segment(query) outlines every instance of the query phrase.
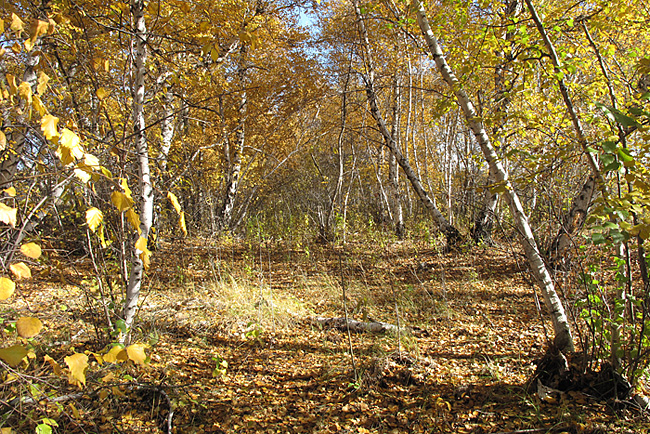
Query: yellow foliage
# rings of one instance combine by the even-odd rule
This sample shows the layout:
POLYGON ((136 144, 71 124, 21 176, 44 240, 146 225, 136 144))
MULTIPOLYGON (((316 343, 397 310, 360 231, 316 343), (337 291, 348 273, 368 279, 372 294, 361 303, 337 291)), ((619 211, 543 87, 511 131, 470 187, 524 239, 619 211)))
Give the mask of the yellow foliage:
POLYGON ((9 298, 15 291, 15 283, 11 279, 4 277, 0 277, 0 300, 5 300, 9 298))
POLYGON ((91 231, 95 232, 103 220, 103 215, 102 211, 95 207, 90 207, 86 212, 86 222, 91 231))
POLYGON ((12 208, 8 206, 3 203, 0 203, 0 221, 6 224, 8 224, 12 227, 16 227, 17 217, 17 208, 12 208))
POLYGON ((35 336, 39 334, 43 327, 43 323, 37 318, 33 317, 22 317, 16 321, 16 328, 18 335, 24 338, 29 338, 35 336))
POLYGON ((24 244, 21 246, 20 250, 22 254, 29 258, 33 259, 37 259, 41 256, 42 252, 41 248, 38 244, 31 242, 30 243, 24 244))
POLYGON ((86 385, 86 380, 85 371, 88 366, 88 356, 82 353, 76 353, 72 355, 65 357, 64 361, 67 365, 70 371, 68 378, 70 384, 77 385, 81 388, 86 385))
POLYGON ((31 278, 31 271, 27 265, 22 262, 18 262, 20 263, 15 263, 10 265, 9 267, 11 271, 17 279, 24 279, 31 278))

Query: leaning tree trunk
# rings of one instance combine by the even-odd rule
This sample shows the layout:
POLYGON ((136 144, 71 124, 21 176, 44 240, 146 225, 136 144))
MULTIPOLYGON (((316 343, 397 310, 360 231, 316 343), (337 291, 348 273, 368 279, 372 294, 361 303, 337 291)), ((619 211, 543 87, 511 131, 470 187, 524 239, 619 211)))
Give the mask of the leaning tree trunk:
MULTIPOLYGON (((134 36, 133 49, 135 61, 133 100, 134 134, 139 176, 140 192, 140 237, 147 240, 152 223, 153 213, 153 193, 150 170, 148 148, 145 132, 146 128, 144 108, 145 96, 145 83, 147 51, 146 46, 147 33, 144 16, 145 0, 131 0, 131 9, 134 25, 134 36)), ((126 298, 123 312, 127 330, 130 331, 135 317, 144 269, 144 264, 140 256, 143 252, 136 248, 126 292, 126 298)), ((126 334, 121 340, 126 340, 126 334)))
POLYGON ((371 113, 376 122, 380 132, 384 138, 384 142, 394 156, 418 196, 425 207, 431 212, 434 219, 443 234, 445 235, 448 247, 453 247, 457 246, 461 239, 459 231, 447 221, 447 220, 437 208, 428 193, 423 187, 421 181, 415 173, 388 129, 386 123, 379 110, 374 84, 374 64, 370 54, 369 41, 364 21, 359 6, 358 0, 353 0, 354 7, 359 26, 366 65, 367 72, 362 75, 365 85, 366 93, 371 113))
POLYGON ((559 266, 563 259, 567 250, 570 246, 573 238, 578 235, 584 225, 592 200, 596 187, 596 180, 594 176, 589 176, 585 182, 580 192, 573 200, 569 212, 562 217, 561 227, 558 233, 552 242, 548 253, 549 263, 552 268, 559 266))
POLYGON ((494 174, 497 181, 505 187, 504 195, 509 205, 514 222, 519 234, 521 243, 533 275, 541 290, 547 307, 550 313, 555 334, 554 343, 560 350, 569 351, 574 351, 574 345, 570 325, 560 298, 555 289, 553 281, 539 251, 527 218, 516 192, 513 188, 490 140, 480 118, 477 114, 472 103, 452 70, 447 63, 440 46, 429 25, 423 5, 419 0, 413 0, 413 5, 416 11, 418 22, 432 56, 443 78, 452 90, 478 143, 491 170, 494 174))

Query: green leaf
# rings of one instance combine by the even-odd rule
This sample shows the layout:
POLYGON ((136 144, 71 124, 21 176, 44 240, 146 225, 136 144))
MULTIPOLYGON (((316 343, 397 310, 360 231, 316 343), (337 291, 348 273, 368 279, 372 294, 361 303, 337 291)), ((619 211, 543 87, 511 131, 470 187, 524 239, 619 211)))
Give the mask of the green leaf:
POLYGON ((618 110, 613 108, 610 108, 611 111, 617 122, 619 123, 626 128, 639 126, 638 122, 634 119, 624 114, 618 110))
POLYGON ((592 243, 595 245, 601 244, 606 242, 606 239, 602 233, 592 233, 591 235, 592 243))
POLYGON ((616 152, 617 147, 617 143, 613 141, 604 141, 600 144, 605 152, 612 153, 616 152))
POLYGON ((626 162, 634 161, 634 158, 630 153, 629 149, 624 148, 620 148, 616 151, 618 156, 621 161, 626 162))

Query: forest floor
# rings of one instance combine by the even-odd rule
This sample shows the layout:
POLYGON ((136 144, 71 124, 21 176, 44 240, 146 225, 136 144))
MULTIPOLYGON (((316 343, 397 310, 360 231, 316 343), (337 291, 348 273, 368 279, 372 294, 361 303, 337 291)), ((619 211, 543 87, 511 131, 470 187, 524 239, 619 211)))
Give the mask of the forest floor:
POLYGON ((160 433, 171 427, 174 433, 232 432, 359 433, 453 432, 458 433, 531 433, 558 432, 581 433, 625 433, 650 432, 650 425, 638 412, 615 410, 611 402, 601 402, 577 391, 543 400, 526 383, 546 348, 545 325, 524 265, 508 248, 473 248, 464 252, 445 253, 423 244, 400 242, 348 243, 344 249, 316 246, 295 250, 279 244, 180 240, 157 249, 144 286, 134 339, 148 344, 149 363, 144 366, 92 363, 87 372, 87 383, 83 391, 54 376, 41 356, 46 353, 60 362, 73 351, 100 352, 109 341, 98 337, 103 314, 95 301, 100 293, 88 258, 80 259, 75 266, 51 253, 13 301, 0 304, 2 318, 27 315, 40 317, 45 325, 28 378, 5 377, 0 396, 4 404, 21 392, 20 384, 44 382, 62 398, 59 402, 41 401, 38 406, 26 404, 7 412, 0 428, 14 426, 14 432, 34 432, 34 423, 50 417, 59 425, 53 432, 160 433), (320 327, 314 317, 343 317, 346 306, 349 318, 381 321, 399 325, 401 332, 388 334, 354 333, 320 327), (341 281, 347 293, 345 307, 341 281))

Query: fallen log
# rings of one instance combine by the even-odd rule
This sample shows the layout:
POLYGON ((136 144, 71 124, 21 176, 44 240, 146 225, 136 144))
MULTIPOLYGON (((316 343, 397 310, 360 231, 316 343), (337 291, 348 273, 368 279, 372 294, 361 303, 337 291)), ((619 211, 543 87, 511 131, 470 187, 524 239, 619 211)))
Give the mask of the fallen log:
POLYGON ((371 321, 365 322, 352 319, 347 319, 344 317, 333 318, 317 317, 312 319, 312 321, 324 327, 335 328, 344 331, 350 330, 352 332, 363 333, 361 332, 381 333, 392 332, 396 333, 399 331, 402 333, 411 334, 413 333, 413 329, 409 327, 403 327, 400 329, 396 326, 392 324, 376 321, 371 321))

